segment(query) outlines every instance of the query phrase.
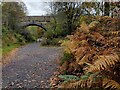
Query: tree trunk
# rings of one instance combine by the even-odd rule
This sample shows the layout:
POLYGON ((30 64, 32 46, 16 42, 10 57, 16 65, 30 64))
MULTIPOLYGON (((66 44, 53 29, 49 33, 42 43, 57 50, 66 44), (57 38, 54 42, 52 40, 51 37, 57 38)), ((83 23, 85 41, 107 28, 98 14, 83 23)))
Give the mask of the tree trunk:
POLYGON ((109 16, 110 10, 110 6, 109 2, 105 2, 104 5, 104 16, 109 16))

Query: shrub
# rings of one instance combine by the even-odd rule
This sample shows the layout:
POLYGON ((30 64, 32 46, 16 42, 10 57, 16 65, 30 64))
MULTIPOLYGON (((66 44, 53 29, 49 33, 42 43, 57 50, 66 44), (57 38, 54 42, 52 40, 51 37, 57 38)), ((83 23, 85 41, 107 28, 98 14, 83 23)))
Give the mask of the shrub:
POLYGON ((64 52, 63 57, 61 59, 60 65, 62 65, 65 61, 69 61, 73 59, 75 57, 70 53, 64 52))
POLYGON ((42 46, 48 45, 55 46, 60 46, 59 40, 60 42, 61 38, 54 38, 50 39, 44 38, 43 39, 41 43, 42 46))
POLYGON ((5 28, 3 25, 2 32, 2 43, 3 47, 4 47, 15 44, 25 44, 25 40, 26 41, 24 37, 22 35, 11 30, 8 30, 8 28, 5 28))
MULTIPOLYGON (((65 88, 86 88, 90 89, 95 88, 101 88, 101 87, 105 89, 113 89, 119 90, 120 88, 120 81, 119 77, 120 73, 120 52, 120 39, 119 34, 114 35, 113 32, 118 32, 120 31, 116 29, 115 23, 117 23, 116 19, 107 17, 101 17, 96 21, 89 23, 91 24, 86 24, 85 22, 80 25, 74 33, 75 34, 67 36, 68 40, 64 40, 62 44, 65 48, 65 52, 68 53, 66 58, 64 59, 66 60, 70 59, 69 54, 72 54, 75 58, 74 62, 71 62, 71 63, 73 67, 73 63, 78 63, 76 64, 75 64, 73 69, 71 70, 75 70, 78 64, 82 69, 84 71, 81 73, 80 71, 79 74, 80 80, 73 82, 62 83, 60 86, 60 87, 65 88), (101 22, 102 20, 102 23, 98 23, 101 22), (118 39, 119 37, 119 41, 118 39)), ((67 63, 63 62, 66 63, 61 66, 66 68, 63 70, 69 70, 70 63, 67 63)))
POLYGON ((18 41, 18 42, 22 44, 23 43, 24 45, 26 41, 24 37, 21 35, 17 33, 15 33, 15 36, 18 41))
POLYGON ((41 43, 42 46, 49 45, 49 40, 47 38, 43 38, 43 39, 41 43))

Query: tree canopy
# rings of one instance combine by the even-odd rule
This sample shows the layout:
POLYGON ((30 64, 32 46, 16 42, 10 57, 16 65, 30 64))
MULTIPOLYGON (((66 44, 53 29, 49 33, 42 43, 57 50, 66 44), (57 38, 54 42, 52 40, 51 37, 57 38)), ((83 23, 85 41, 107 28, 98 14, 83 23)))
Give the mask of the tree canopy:
POLYGON ((5 26, 9 29, 14 30, 18 29, 18 27, 20 23, 20 22, 23 18, 23 16, 24 18, 27 12, 27 10, 25 4, 21 2, 2 2, 2 13, 3 25, 5 26))

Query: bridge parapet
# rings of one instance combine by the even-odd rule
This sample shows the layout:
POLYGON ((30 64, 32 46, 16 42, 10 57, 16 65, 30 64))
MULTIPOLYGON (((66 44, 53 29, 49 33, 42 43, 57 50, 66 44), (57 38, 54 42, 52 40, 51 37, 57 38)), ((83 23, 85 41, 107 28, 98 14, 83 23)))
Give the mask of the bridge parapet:
POLYGON ((46 25, 48 23, 46 22, 21 22, 21 26, 22 24, 23 26, 29 24, 37 24, 46 25))
POLYGON ((28 16, 24 18, 22 22, 21 20, 21 26, 25 27, 30 26, 38 26, 44 29, 45 30, 46 30, 45 26, 47 23, 48 21, 49 23, 52 17, 48 16, 28 16))
POLYGON ((49 16, 26 16, 23 21, 24 22, 33 22, 31 21, 40 22, 50 22, 51 17, 49 16))

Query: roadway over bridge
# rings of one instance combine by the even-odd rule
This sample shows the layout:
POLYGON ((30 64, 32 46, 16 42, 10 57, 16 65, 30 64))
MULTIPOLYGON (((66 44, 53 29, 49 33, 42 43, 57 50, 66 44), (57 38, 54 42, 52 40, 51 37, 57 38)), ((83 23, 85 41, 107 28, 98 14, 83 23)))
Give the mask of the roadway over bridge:
POLYGON ((50 16, 26 16, 21 22, 23 27, 32 26, 37 26, 43 28, 45 30, 46 30, 45 26, 49 21, 50 23, 50 21, 52 17, 50 16))

